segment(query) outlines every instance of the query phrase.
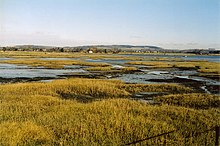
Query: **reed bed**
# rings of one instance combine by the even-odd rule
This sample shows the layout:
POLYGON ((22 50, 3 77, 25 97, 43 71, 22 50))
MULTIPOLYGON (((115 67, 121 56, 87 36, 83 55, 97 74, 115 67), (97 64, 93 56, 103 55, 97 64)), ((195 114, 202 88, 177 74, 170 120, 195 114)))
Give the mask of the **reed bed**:
POLYGON ((159 102, 161 102, 165 104, 171 105, 180 106, 191 108, 200 109, 219 108, 220 108, 220 97, 215 95, 207 94, 196 93, 192 93, 190 94, 174 94, 157 97, 155 100, 159 102))
POLYGON ((127 64, 132 65, 144 65, 150 68, 168 68, 172 67, 172 63, 168 62, 156 61, 134 61, 132 62, 127 62, 127 64))
POLYGON ((84 56, 85 53, 68 53, 52 52, 42 52, 26 51, 8 51, 4 52, 1 52, 0 56, 3 57, 20 58, 48 58, 46 57, 53 58, 77 58, 81 56, 84 56))
POLYGON ((124 90, 130 93, 149 92, 159 92, 176 93, 192 93, 193 91, 192 89, 188 87, 182 86, 175 84, 123 84, 119 85, 122 86, 119 88, 126 89, 124 90))
POLYGON ((135 61, 133 62, 127 62, 127 64, 132 65, 144 65, 150 68, 171 68, 194 69, 202 73, 213 73, 219 75, 220 75, 220 69, 219 71, 220 65, 220 63, 215 62, 201 61, 181 61, 177 62, 167 61, 135 61))
POLYGON ((90 71, 111 71, 112 69, 112 67, 110 66, 106 67, 90 67, 85 69, 85 70, 90 71))
POLYGON ((98 63, 88 62, 77 60, 49 60, 33 59, 17 59, 15 60, 10 60, 0 61, 3 63, 15 64, 22 65, 26 65, 35 67, 39 67, 54 68, 64 68, 65 65, 75 65, 90 66, 103 67, 110 66, 109 64, 105 63, 98 63))
MULTIPOLYGON (((184 139, 192 133, 198 133, 210 128, 218 124, 219 112, 213 109, 199 110, 169 105, 154 106, 145 104, 134 100, 126 99, 134 93, 143 91, 148 92, 152 91, 167 92, 173 93, 178 91, 184 93, 191 90, 183 86, 172 84, 160 85, 160 86, 141 84, 126 84, 118 80, 84 79, 68 79, 64 80, 57 80, 50 83, 21 83, 0 85, 0 145, 91 145, 121 145, 173 130, 177 132, 170 134, 165 143, 172 145, 202 145, 205 137, 207 144, 212 144, 213 140, 213 133, 208 134, 192 139, 184 139), (76 95, 89 96, 97 100, 85 104, 77 101, 75 98, 76 95), (68 94, 69 98, 64 97, 68 94)), ((148 141, 144 141, 141 145, 159 145, 164 144, 164 137, 159 137, 148 141)))
MULTIPOLYGON (((78 58, 87 59, 85 58, 95 59, 120 60, 139 61, 145 61, 149 60, 158 61, 179 61, 182 59, 174 58, 157 58, 159 57, 146 58, 143 56, 137 56, 139 57, 133 56, 125 56, 122 54, 102 53, 98 53, 90 54, 83 52, 76 52, 72 53, 62 52, 44 52, 18 51, 7 51, 5 52, 1 52, 0 57, 5 57, 18 58, 16 59, 23 58, 78 58)), ((151 53, 150 55, 152 55, 151 53)), ((162 53, 161 55, 163 55, 162 53)))
MULTIPOLYGON (((0 141, 1 145, 123 145, 127 143, 169 131, 178 130, 167 139, 168 144, 176 144, 180 145, 189 144, 194 144, 201 145, 204 136, 188 141, 184 141, 184 137, 190 135, 190 132, 201 132, 206 129, 210 128, 217 123, 216 119, 211 111, 198 111, 185 108, 169 106, 162 106, 158 107, 142 104, 134 101, 123 99, 104 100, 87 104, 82 104, 72 101, 62 101, 48 97, 33 96, 28 98, 35 98, 37 99, 18 102, 7 104, 1 103, 1 113, 4 117, 0 125, 0 132, 1 136, 0 141)), ((144 142, 142 144, 158 145, 163 144, 163 137, 144 142)), ((211 145, 213 140, 211 133, 210 135, 206 135, 207 143, 211 145)))
POLYGON ((131 57, 133 56, 128 57, 116 54, 109 53, 107 54, 100 53, 90 54, 81 52, 81 53, 76 52, 72 53, 58 52, 39 52, 21 51, 8 51, 4 52, 1 52, 0 57, 7 57, 20 59, 25 58, 80 58, 84 59, 88 58, 93 59, 97 59, 120 60, 144 60, 144 58, 140 57, 131 57))
POLYGON ((72 78, 73 79, 57 80, 56 80, 50 83, 22 83, 12 84, 0 85, 0 96, 4 97, 9 96, 13 95, 11 94, 18 95, 37 95, 54 96, 58 96, 62 94, 63 93, 68 93, 80 95, 88 95, 94 97, 104 98, 123 97, 127 97, 132 94, 139 92, 158 92, 181 93, 186 93, 193 92, 192 89, 188 88, 189 87, 182 86, 175 84, 160 84, 162 85, 154 84, 125 84, 124 82, 117 80, 90 79, 72 78))
MULTIPOLYGON (((185 140, 184 137, 189 136, 191 132, 198 133, 210 128, 217 124, 216 117, 218 114, 210 110, 205 111, 201 111, 179 107, 169 106, 164 105, 160 106, 152 106, 133 101, 126 99, 111 99, 94 102, 88 104, 84 104, 69 100, 60 100, 59 98, 47 96, 38 96, 21 97, 22 99, 9 102, 1 102, 1 107, 0 112, 2 116, 0 127, 0 144, 3 145, 122 145, 169 131, 176 130, 176 132, 170 135, 166 142, 171 145, 175 144, 180 145, 188 144, 199 145, 203 144, 203 139, 206 138, 208 144, 212 144, 213 140, 212 134, 202 136, 189 140, 185 140)), ((141 143, 143 145, 161 145, 164 141, 164 137, 160 137, 141 143)))

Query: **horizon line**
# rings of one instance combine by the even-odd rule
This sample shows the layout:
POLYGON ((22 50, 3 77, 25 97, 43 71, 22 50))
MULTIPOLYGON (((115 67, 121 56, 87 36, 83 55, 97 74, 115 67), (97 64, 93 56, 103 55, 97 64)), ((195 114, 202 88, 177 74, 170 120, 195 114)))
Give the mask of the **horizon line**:
POLYGON ((202 49, 200 50, 207 49, 211 49, 220 50, 220 47, 209 47, 203 48, 205 47, 199 47, 191 48, 193 47, 185 48, 178 48, 172 47, 166 48, 168 47, 162 47, 155 45, 140 45, 124 44, 93 44, 77 45, 52 45, 36 44, 16 44, 14 45, 0 45, 0 47, 9 47, 24 46, 33 46, 48 47, 64 47, 62 48, 69 47, 77 47, 92 46, 125 46, 140 47, 156 47, 169 50, 169 49, 172 50, 182 50, 197 49, 202 49))

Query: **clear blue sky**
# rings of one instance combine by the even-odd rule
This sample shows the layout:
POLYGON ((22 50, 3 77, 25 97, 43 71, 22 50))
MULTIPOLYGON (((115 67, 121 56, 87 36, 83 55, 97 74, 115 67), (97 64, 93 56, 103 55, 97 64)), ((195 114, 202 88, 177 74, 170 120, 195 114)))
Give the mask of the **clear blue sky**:
POLYGON ((101 44, 120 44, 143 45, 154 45, 166 48, 176 48, 180 49, 189 48, 202 48, 213 47, 220 48, 220 0, 0 0, 0 46, 10 45, 25 44, 52 45, 65 46, 69 46, 101 44))

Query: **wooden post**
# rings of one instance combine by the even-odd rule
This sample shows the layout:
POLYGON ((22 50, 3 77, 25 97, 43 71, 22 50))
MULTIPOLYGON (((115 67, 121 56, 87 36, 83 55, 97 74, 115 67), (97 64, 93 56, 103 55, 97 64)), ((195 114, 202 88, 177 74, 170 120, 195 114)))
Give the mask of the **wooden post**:
POLYGON ((218 126, 216 126, 215 131, 216 134, 215 139, 216 137, 215 142, 215 146, 219 146, 219 141, 220 131, 220 127, 218 126))

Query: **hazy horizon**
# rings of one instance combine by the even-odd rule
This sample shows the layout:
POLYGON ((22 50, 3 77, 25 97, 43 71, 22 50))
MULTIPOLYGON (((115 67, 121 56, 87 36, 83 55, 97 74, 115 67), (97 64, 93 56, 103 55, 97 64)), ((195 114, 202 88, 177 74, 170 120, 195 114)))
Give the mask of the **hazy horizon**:
POLYGON ((158 46, 167 49, 184 49, 199 48, 203 49, 210 48, 220 48, 220 0, 171 0, 167 1, 161 0, 80 0, 39 0, 35 1, 25 0, 0 0, 0 46, 29 45, 64 46, 100 45, 147 45, 158 46))

